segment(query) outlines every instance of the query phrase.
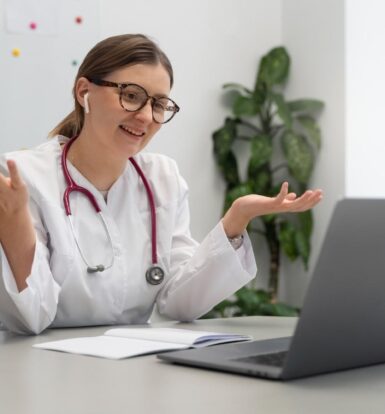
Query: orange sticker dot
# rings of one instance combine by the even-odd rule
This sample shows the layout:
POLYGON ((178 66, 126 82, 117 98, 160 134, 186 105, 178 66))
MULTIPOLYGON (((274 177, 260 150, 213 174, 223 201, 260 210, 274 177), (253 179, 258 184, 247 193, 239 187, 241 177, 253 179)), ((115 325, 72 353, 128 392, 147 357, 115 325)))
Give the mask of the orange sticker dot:
POLYGON ((20 49, 19 48, 16 48, 12 49, 12 55, 15 57, 19 57, 21 53, 20 49))

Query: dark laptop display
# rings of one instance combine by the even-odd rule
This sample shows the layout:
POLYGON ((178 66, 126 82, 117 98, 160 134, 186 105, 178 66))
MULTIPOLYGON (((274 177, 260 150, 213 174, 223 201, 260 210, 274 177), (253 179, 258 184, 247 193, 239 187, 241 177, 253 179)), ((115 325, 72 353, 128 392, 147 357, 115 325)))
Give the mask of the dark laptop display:
POLYGON ((158 355, 159 359, 182 364, 268 378, 286 380, 385 362, 385 199, 344 199, 337 203, 309 286, 299 320, 293 337, 220 345, 213 347, 172 352, 158 355))

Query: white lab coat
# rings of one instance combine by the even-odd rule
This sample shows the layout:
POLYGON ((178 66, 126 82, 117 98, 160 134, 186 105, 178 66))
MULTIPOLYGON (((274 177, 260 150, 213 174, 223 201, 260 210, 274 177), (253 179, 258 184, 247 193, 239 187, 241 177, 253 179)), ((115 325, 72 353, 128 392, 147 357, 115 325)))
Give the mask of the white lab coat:
POLYGON ((164 282, 156 286, 148 284, 145 279, 145 272, 151 264, 151 226, 148 198, 142 181, 129 161, 123 173, 110 189, 106 201, 93 185, 68 161, 67 165, 74 182, 88 189, 95 195, 109 227, 113 246, 113 252, 100 219, 85 196, 76 192, 70 197, 74 226, 80 244, 90 264, 108 264, 114 254, 114 266, 103 272, 89 274, 76 246, 63 205, 63 193, 66 187, 61 165, 61 142, 67 142, 67 138, 59 136, 34 149, 9 153, 0 158, 0 168, 4 174, 6 158, 14 159, 29 190, 31 211, 37 236, 37 241, 31 274, 27 278, 28 288, 19 293, 2 247, 0 251, 1 270, 0 279, 0 320, 10 330, 21 333, 39 333, 47 327, 83 326, 107 324, 134 324, 147 322, 156 303, 161 314, 177 320, 189 321, 199 317, 252 279, 256 273, 256 266, 249 238, 245 232, 243 246, 235 252, 228 241, 220 222, 200 244, 192 239, 189 228, 188 189, 177 168, 175 162, 162 155, 141 153, 134 156, 153 189, 156 207, 158 260, 167 273, 164 282))

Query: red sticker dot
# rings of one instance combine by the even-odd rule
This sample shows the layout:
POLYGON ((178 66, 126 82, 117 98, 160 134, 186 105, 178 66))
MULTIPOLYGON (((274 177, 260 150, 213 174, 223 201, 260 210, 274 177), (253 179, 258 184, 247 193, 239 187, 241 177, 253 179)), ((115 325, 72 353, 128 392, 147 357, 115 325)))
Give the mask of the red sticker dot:
POLYGON ((29 26, 31 30, 35 30, 37 27, 37 26, 36 22, 31 22, 29 25, 29 26))
POLYGON ((75 21, 77 24, 81 24, 83 22, 83 18, 81 16, 77 16, 75 19, 75 21))

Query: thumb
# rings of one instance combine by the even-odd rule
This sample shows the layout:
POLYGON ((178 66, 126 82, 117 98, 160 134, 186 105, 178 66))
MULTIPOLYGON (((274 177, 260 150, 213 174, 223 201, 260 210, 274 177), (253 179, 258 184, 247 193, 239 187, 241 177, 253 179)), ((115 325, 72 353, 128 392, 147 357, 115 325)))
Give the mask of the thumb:
POLYGON ((14 160, 7 160, 7 164, 9 172, 9 176, 11 181, 11 187, 15 189, 17 189, 23 185, 24 185, 24 183, 21 178, 18 171, 16 164, 14 160))
POLYGON ((275 198, 277 204, 279 204, 283 202, 287 196, 288 194, 288 183, 286 180, 282 185, 279 193, 275 198))

